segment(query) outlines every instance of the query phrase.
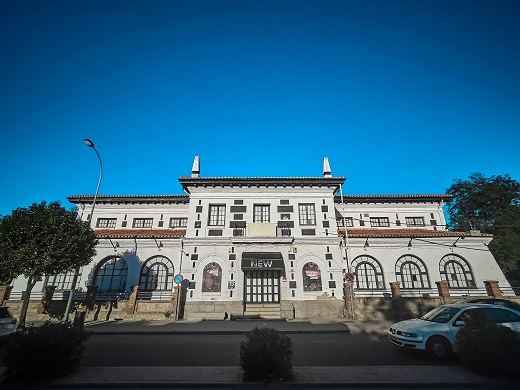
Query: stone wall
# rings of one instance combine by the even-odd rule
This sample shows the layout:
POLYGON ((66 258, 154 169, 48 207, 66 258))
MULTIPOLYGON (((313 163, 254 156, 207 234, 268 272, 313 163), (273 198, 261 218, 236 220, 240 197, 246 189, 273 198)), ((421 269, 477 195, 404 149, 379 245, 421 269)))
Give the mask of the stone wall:
MULTIPOLYGON (((393 298, 389 297, 379 298, 368 298, 354 297, 354 320, 386 320, 397 321, 417 317, 442 304, 440 297, 420 298, 393 298)), ((172 300, 162 301, 137 300, 133 314, 129 314, 127 310, 128 301, 94 302, 91 310, 78 306, 79 310, 86 310, 86 321, 101 321, 119 319, 159 320, 169 319, 174 320, 174 308, 172 300)), ((283 300, 280 305, 282 318, 291 320, 296 319, 337 318, 352 319, 351 310, 346 308, 344 300, 324 295, 315 300, 301 301, 283 300)), ((229 318, 242 315, 245 310, 241 301, 225 301, 191 302, 187 301, 185 306, 183 319, 193 320, 202 319, 201 313, 207 313, 207 318, 218 319, 229 318)), ((65 310, 66 301, 51 301, 47 312, 38 314, 42 302, 38 300, 31 300, 29 306, 27 316, 27 323, 51 320, 59 321, 65 310)), ((22 305, 22 300, 10 300, 5 303, 15 316, 19 317, 22 305)), ((504 297, 506 298, 520 304, 520 297, 504 297)), ((73 311, 71 318, 75 315, 73 311)))

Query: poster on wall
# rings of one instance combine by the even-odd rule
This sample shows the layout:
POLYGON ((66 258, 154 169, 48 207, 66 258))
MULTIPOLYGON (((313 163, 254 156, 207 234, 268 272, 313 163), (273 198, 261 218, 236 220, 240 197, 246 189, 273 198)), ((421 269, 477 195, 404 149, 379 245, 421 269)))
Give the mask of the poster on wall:
POLYGON ((203 275, 202 292, 221 292, 221 270, 220 266, 216 263, 212 262, 205 266, 203 271, 203 275))
POLYGON ((322 291, 321 274, 320 270, 316 263, 311 262, 306 264, 303 268, 303 287, 304 291, 322 291))

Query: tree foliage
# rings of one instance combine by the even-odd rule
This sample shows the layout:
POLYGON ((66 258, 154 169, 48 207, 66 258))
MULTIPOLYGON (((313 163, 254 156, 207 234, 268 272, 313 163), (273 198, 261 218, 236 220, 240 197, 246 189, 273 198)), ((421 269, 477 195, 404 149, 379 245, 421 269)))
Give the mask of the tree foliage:
POLYGON ((450 229, 460 231, 479 230, 485 233, 492 233, 494 237, 489 247, 503 271, 510 276, 520 277, 520 183, 513 179, 508 175, 503 175, 487 177, 480 173, 472 173, 467 180, 454 180, 453 184, 446 191, 453 196, 453 200, 447 207, 450 229))
POLYGON ((448 206, 449 224, 452 229, 461 231, 478 230, 488 233, 493 233, 497 219, 505 213, 511 206, 520 207, 520 183, 513 179, 508 175, 500 176, 493 176, 486 178, 482 173, 474 173, 470 175, 468 180, 454 180, 453 184, 447 189, 447 193, 452 195, 454 199, 448 206))
POLYGON ((24 326, 27 306, 30 297, 30 293, 36 282, 41 280, 45 275, 63 273, 76 267, 87 265, 95 254, 96 237, 88 222, 79 220, 75 211, 65 209, 57 202, 48 203, 44 202, 25 208, 19 208, 13 211, 11 215, 3 216, 0 220, 0 280, 9 280, 21 275, 27 278, 27 287, 24 303, 20 317, 20 326, 24 326))

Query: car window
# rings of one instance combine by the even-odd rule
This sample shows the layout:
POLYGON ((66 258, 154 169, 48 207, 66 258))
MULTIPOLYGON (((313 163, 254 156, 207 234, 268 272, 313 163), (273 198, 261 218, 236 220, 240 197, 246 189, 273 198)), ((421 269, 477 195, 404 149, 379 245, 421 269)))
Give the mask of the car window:
POLYGON ((454 322, 459 321, 467 322, 468 321, 483 321, 487 320, 486 316, 484 312, 484 309, 475 308, 471 308, 465 310, 458 316, 454 322))
POLYGON ((8 310, 6 309, 8 308, 0 308, 0 318, 7 318, 11 317, 11 316, 8 310))
POLYGON ((461 309, 441 306, 437 308, 424 315, 421 319, 428 321, 436 322, 441 323, 446 323, 450 321, 453 316, 461 309))
POLYGON ((488 320, 494 323, 503 323, 516 322, 520 321, 520 317, 514 313, 507 310, 500 309, 499 307, 495 309, 484 309, 486 316, 488 320))

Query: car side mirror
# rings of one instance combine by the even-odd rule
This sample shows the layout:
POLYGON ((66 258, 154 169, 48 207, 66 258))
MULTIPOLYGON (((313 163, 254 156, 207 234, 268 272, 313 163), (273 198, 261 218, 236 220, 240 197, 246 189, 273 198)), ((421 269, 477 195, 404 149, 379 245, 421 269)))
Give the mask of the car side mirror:
POLYGON ((465 322, 461 320, 458 320, 454 322, 453 325, 453 326, 460 327, 464 326, 465 324, 465 322))

